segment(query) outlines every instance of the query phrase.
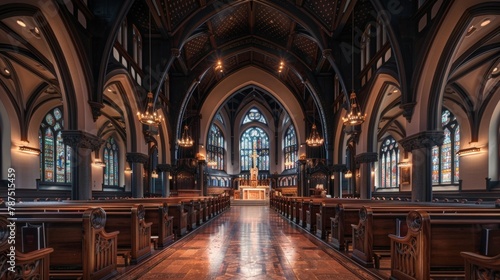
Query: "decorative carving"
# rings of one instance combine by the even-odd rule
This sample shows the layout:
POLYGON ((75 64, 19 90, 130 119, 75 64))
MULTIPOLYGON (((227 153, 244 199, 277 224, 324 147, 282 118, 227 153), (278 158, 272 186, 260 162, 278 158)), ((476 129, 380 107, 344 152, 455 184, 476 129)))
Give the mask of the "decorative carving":
POLYGON ((399 106, 402 110, 403 108, 403 115, 409 123, 411 122, 411 118, 413 114, 414 110, 414 108, 416 104, 415 102, 412 102, 408 103, 402 104, 399 106))
POLYGON ((366 153, 362 153, 355 156, 355 159, 356 163, 370 163, 378 161, 378 153, 372 152, 368 152, 366 153))
POLYGON ((403 148, 407 151, 411 151, 422 148, 430 148, 436 145, 442 145, 444 138, 444 133, 441 131, 425 131, 410 136, 403 139, 399 142, 403 148))
POLYGON ((140 153, 128 153, 127 152, 126 157, 127 162, 132 163, 140 163, 144 164, 148 162, 148 156, 144 154, 140 153))
POLYGON ((173 169, 171 165, 169 164, 158 164, 157 167, 158 172, 171 172, 173 169))
POLYGON ((419 212, 415 211, 411 211, 408 215, 406 220, 408 228, 414 232, 419 232, 422 226, 422 218, 419 212))
POLYGON ((164 217, 167 221, 168 219, 169 218, 167 214, 168 214, 168 204, 167 202, 163 202, 162 205, 162 211, 164 215, 164 217))
POLYGON ((145 209, 143 205, 141 204, 139 205, 138 206, 137 211, 137 215, 139 220, 144 220, 145 216, 145 209))
POLYGON ((110 249, 113 245, 113 239, 107 239, 103 237, 99 234, 96 234, 96 238, 95 245, 96 254, 101 254, 102 252, 106 252, 110 250, 110 249))
POLYGON ((105 107, 102 103, 99 102, 89 101, 88 102, 91 108, 92 112, 92 114, 94 122, 101 116, 101 109, 105 107))
POLYGON ((367 212, 366 206, 365 208, 364 206, 360 209, 359 214, 360 221, 366 221, 368 213, 367 212))
POLYGON ((105 141, 96 136, 86 132, 78 130, 63 130, 61 135, 63 139, 64 144, 71 146, 72 148, 76 150, 79 148, 91 149, 93 151, 98 150, 105 141))
POLYGON ((92 228, 97 229, 104 228, 106 221, 106 215, 105 211, 102 208, 98 207, 100 208, 95 208, 91 210, 90 217, 91 224, 92 228))
POLYGON ((330 166, 330 170, 333 172, 343 172, 347 171, 347 168, 345 164, 332 164, 334 165, 330 166))

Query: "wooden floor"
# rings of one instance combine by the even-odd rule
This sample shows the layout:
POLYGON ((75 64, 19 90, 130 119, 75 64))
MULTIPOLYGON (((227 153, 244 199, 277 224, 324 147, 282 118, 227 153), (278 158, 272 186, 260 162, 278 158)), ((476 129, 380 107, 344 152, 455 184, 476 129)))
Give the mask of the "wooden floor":
POLYGON ((117 279, 280 279, 379 279, 368 271, 360 268, 343 255, 337 252, 315 237, 280 216, 267 206, 232 206, 229 210, 219 216, 144 262, 140 266, 127 268, 117 279))

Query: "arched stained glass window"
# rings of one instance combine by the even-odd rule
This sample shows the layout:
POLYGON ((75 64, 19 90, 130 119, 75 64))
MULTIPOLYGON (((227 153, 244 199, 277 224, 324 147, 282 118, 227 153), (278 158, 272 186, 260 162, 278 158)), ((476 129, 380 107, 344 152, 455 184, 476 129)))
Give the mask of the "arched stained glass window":
POLYGON ((41 123, 39 130, 39 138, 41 154, 40 155, 40 177, 42 183, 61 183, 66 184, 71 183, 71 148, 63 143, 61 131, 63 130, 64 124, 62 113, 62 107, 57 107, 47 113, 41 123))
POLYGON ((119 179, 118 175, 119 165, 118 161, 119 159, 119 148, 114 138, 110 137, 106 142, 103 151, 103 157, 105 165, 104 170, 104 185, 109 186, 119 186, 119 179))
POLYGON ((457 184, 459 179, 459 157, 456 153, 460 147, 460 128, 455 116, 447 109, 443 109, 442 116, 442 127, 444 134, 443 144, 440 146, 434 146, 432 149, 432 182, 437 185, 442 184, 457 184))
POLYGON ((258 156, 257 159, 257 166, 259 170, 269 170, 270 163, 269 158, 269 137, 265 131, 258 127, 249 127, 242 135, 240 141, 240 163, 242 171, 248 171, 253 165, 253 160, 252 156, 254 148, 258 156))
POLYGON ((294 128, 295 127, 291 125, 287 130, 284 137, 284 153, 285 165, 285 169, 291 169, 296 167, 297 156, 297 152, 298 150, 296 133, 294 128))
POLYGON ((224 170, 224 166, 225 142, 224 137, 220 129, 216 124, 212 124, 209 133, 208 137, 207 154, 207 158, 208 162, 213 161, 217 164, 211 167, 211 168, 220 170, 224 170))
POLYGON ((265 118, 262 114, 258 109, 254 107, 249 110, 244 118, 243 123, 244 124, 256 121, 256 122, 260 122, 266 124, 267 124, 267 122, 265 118))
POLYGON ((380 160, 380 184, 381 188, 394 188, 398 187, 399 182, 398 173, 398 168, 397 164, 399 161, 399 149, 397 143, 392 136, 388 136, 383 142, 381 146, 379 154, 380 160))

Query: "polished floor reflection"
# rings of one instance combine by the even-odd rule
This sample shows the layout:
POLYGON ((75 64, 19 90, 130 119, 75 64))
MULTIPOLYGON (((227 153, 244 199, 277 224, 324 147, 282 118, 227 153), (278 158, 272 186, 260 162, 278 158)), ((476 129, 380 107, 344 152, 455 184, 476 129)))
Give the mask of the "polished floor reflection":
POLYGON ((202 227, 156 255, 137 268, 125 273, 121 278, 130 279, 344 279, 377 279, 365 270, 361 269, 344 256, 338 253, 314 237, 281 217, 267 206, 232 206, 229 210, 202 227))

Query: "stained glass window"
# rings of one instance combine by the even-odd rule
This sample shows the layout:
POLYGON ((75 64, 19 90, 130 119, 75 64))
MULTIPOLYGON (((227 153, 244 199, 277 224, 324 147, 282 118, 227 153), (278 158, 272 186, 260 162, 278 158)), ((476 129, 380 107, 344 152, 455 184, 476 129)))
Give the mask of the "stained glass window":
POLYGON ((71 160, 72 152, 70 147, 65 145, 63 142, 61 131, 63 130, 64 124, 62 113, 62 107, 57 107, 47 113, 40 124, 39 133, 39 140, 41 152, 40 157, 40 180, 44 183, 71 183, 71 160))
POLYGON ((267 124, 267 122, 265 118, 260 111, 256 108, 251 108, 247 113, 243 121, 243 125, 244 124, 256 121, 259 122, 266 124, 267 124))
POLYGON ((258 156, 256 159, 258 169, 262 171, 263 170, 269 170, 270 163, 269 160, 269 137, 265 131, 258 127, 249 127, 242 135, 240 141, 240 163, 242 171, 248 171, 253 165, 253 160, 252 156, 254 148, 258 156))
POLYGON ((297 155, 298 146, 297 145, 297 139, 295 131, 294 126, 290 126, 287 130, 285 134, 284 141, 284 155, 285 163, 294 163, 290 165, 285 165, 285 169, 291 169, 296 167, 297 155))
POLYGON ((110 137, 106 142, 103 151, 103 156, 105 165, 104 170, 104 185, 109 186, 119 186, 119 172, 118 174, 119 166, 118 162, 119 156, 119 149, 117 144, 114 138, 110 137))
POLYGON ((457 184, 459 177, 459 159, 456 153, 460 147, 460 130, 458 122, 455 116, 447 109, 443 109, 442 116, 442 127, 444 134, 443 144, 440 146, 434 146, 432 149, 432 181, 434 185, 445 184, 457 184))
POLYGON ((207 161, 213 161, 217 164, 211 167, 214 169, 223 170, 224 166, 225 142, 224 137, 220 129, 216 124, 212 124, 209 133, 208 137, 207 154, 207 161))
POLYGON ((385 138, 381 146, 379 154, 381 164, 380 165, 380 184, 381 188, 394 188, 398 187, 399 181, 398 172, 399 152, 398 144, 392 136, 387 136, 389 137, 385 138))

